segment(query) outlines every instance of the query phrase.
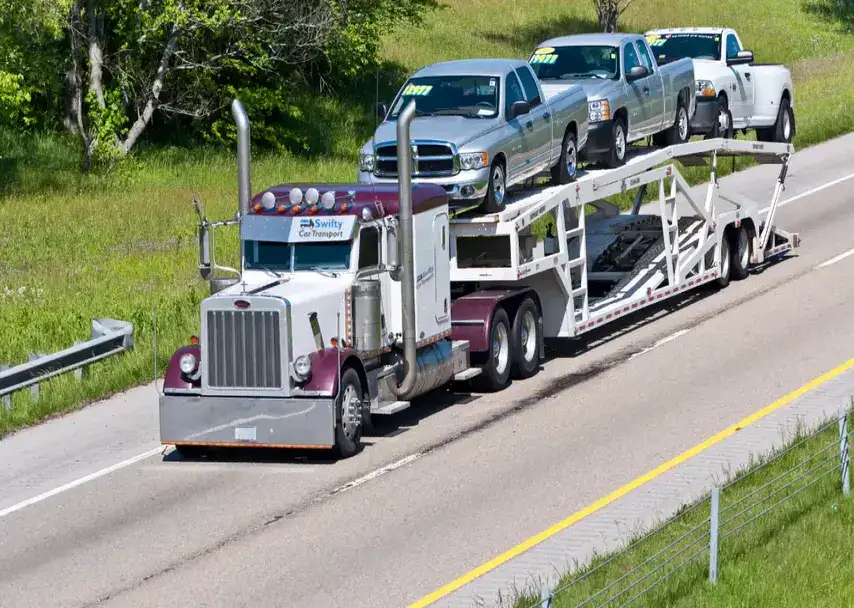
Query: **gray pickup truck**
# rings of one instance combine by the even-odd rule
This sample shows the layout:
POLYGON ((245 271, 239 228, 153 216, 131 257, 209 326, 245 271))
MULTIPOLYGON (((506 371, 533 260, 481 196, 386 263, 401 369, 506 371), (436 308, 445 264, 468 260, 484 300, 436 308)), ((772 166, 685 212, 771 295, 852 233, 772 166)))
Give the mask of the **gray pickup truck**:
POLYGON ((603 162, 611 168, 625 163, 628 144, 652 136, 654 145, 663 146, 686 142, 690 136, 690 120, 696 105, 693 64, 689 58, 662 65, 656 63, 646 40, 641 34, 612 34, 578 34, 550 39, 538 45, 529 60, 547 96, 560 92, 567 87, 580 84, 586 90, 589 107, 589 137, 584 156, 587 162, 603 162))
POLYGON ((360 150, 359 183, 397 183, 396 118, 411 99, 416 101, 416 113, 411 125, 412 183, 434 183, 445 187, 454 208, 480 206, 486 213, 504 210, 506 188, 548 171, 555 182, 568 184, 576 178, 579 154, 587 140, 588 113, 586 96, 581 86, 565 87, 560 93, 547 99, 528 61, 513 59, 473 59, 437 63, 418 70, 403 86, 389 108, 381 102, 376 109, 383 120, 370 140, 360 150))

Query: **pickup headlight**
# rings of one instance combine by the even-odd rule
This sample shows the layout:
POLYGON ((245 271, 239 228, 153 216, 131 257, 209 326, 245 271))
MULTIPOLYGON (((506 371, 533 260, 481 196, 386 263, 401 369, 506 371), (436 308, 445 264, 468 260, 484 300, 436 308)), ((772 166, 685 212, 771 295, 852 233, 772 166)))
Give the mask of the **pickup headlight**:
POLYGON ((697 80, 696 83, 697 95, 701 96, 710 97, 716 97, 716 91, 714 86, 712 82, 708 80, 697 80))
POLYGON ((360 170, 368 172, 373 172, 375 168, 375 158, 374 154, 370 154, 360 153, 360 170))
POLYGON ((460 169, 467 170, 477 169, 488 166, 488 157, 487 153, 478 152, 476 153, 466 153, 460 154, 460 169))
POLYGON ((294 373, 297 377, 299 381, 304 381, 308 379, 311 373, 311 361, 308 356, 302 355, 295 360, 293 365, 294 373))
POLYGON ((611 116, 609 102, 606 100, 588 101, 589 123, 598 122, 610 120, 611 116))

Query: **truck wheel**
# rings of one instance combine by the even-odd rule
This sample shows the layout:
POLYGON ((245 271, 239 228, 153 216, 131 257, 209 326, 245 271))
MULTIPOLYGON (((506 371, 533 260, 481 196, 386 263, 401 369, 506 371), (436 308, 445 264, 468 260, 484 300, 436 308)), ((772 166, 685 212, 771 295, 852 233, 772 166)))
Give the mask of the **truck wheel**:
POLYGON ((741 280, 747 277, 748 273, 750 250, 750 233, 746 227, 743 225, 731 232, 732 264, 731 274, 737 280, 741 280))
POLYGON ((347 367, 341 377, 341 384, 338 396, 335 401, 335 451, 343 458, 348 458, 361 451, 361 432, 362 402, 365 396, 359 376, 355 369, 347 367))
POLYGON ((732 115, 728 108, 727 100, 720 96, 717 101, 717 111, 715 120, 713 124, 711 132, 706 135, 705 139, 723 138, 730 139, 735 138, 732 121, 732 115))
POLYGON ((627 154, 627 138, 625 120, 620 116, 616 116, 612 123, 612 140, 611 149, 606 159, 606 163, 608 167, 613 168, 623 165, 625 162, 627 154))
POLYGON ((780 143, 791 143, 794 137, 795 130, 794 115, 788 99, 782 99, 779 107, 777 120, 774 127, 773 134, 773 141, 780 143))
POLYGON ((500 160, 496 160, 493 164, 490 171, 490 178, 486 197, 482 205, 483 211, 487 213, 496 213, 504 210, 505 206, 506 182, 506 176, 504 167, 500 160))
POLYGON ((666 132, 665 138, 667 146, 685 143, 690 139, 690 124, 688 115, 688 111, 682 98, 680 97, 677 103, 677 109, 674 123, 666 132))
POLYGON ((489 391, 496 391, 505 387, 508 383, 511 369, 511 362, 510 325, 508 315, 504 308, 498 307, 493 314, 489 342, 490 349, 487 354, 487 361, 483 367, 482 373, 474 379, 479 387, 489 391))
POLYGON ((518 309, 513 320, 511 335, 512 369, 513 377, 521 379, 528 378, 535 374, 539 365, 539 322, 540 314, 535 301, 527 296, 518 309))
POLYGON ((556 184, 567 184, 573 182, 577 176, 578 153, 577 144, 577 139, 575 135, 571 130, 567 129, 566 133, 563 139, 560 156, 557 164, 551 168, 551 173, 552 181, 556 184))

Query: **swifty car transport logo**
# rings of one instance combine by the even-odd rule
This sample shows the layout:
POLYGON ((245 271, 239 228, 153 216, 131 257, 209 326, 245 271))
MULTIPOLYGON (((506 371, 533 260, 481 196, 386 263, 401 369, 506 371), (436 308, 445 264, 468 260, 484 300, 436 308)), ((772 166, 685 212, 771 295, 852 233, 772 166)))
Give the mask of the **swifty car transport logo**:
POLYGON ((306 218, 299 221, 299 237, 309 239, 325 238, 332 239, 339 239, 346 238, 343 231, 344 222, 339 219, 333 218, 306 218))

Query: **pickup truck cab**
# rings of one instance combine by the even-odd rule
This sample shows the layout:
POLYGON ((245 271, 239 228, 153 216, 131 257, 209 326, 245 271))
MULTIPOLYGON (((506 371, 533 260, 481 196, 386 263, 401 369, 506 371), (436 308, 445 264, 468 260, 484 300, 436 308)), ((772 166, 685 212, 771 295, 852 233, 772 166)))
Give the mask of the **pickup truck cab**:
POLYGON ((752 51, 744 49, 737 32, 732 28, 698 27, 694 28, 671 28, 651 30, 645 34, 659 66, 688 58, 693 60, 696 83, 697 112, 692 118, 692 133, 704 134, 708 137, 732 137, 735 130, 755 129, 760 141, 792 142, 795 132, 793 85, 790 71, 784 66, 777 64, 755 64, 752 51))
POLYGON ((448 194, 453 208, 480 206, 485 212, 503 211, 506 189, 548 171, 557 183, 569 183, 576 178, 579 153, 587 141, 587 99, 582 87, 570 87, 560 94, 547 99, 533 71, 524 59, 471 59, 437 63, 418 70, 403 85, 389 108, 381 103, 376 110, 383 120, 370 140, 361 147, 358 181, 362 183, 397 183, 397 117, 411 100, 416 101, 416 114, 411 124, 412 182, 440 184, 448 194))
POLYGON ((547 97, 579 84, 587 93, 589 116, 589 141, 583 154, 588 162, 601 161, 611 167, 622 165, 626 159, 628 143, 653 136, 655 145, 672 145, 686 142, 690 136, 690 118, 695 105, 693 63, 689 60, 676 61, 660 67, 652 58, 652 52, 644 37, 638 34, 581 34, 553 38, 540 43, 528 59, 541 82, 547 97))

